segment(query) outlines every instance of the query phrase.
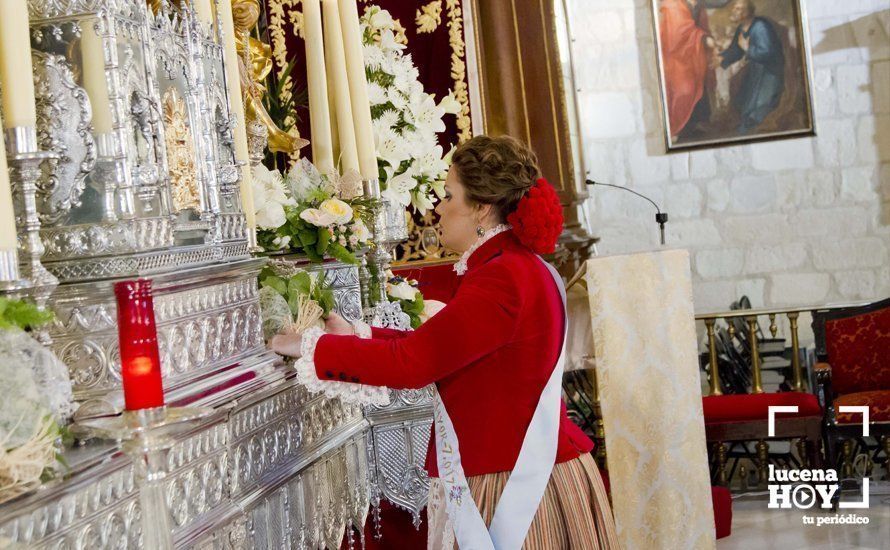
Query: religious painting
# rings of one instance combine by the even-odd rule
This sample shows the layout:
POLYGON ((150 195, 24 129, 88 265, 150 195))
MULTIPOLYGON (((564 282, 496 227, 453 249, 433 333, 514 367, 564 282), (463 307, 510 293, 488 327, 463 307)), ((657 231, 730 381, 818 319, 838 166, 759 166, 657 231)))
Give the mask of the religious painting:
POLYGON ((810 64, 805 21, 800 0, 653 0, 654 15, 662 102, 668 150, 683 149, 814 134, 814 122, 810 64))

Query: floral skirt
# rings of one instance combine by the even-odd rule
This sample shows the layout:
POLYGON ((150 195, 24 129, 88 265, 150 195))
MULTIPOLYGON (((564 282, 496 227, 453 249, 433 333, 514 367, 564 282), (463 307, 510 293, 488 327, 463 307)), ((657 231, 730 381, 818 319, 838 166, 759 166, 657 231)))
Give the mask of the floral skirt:
MULTIPOLYGON (((590 454, 585 454, 573 460, 556 464, 523 546, 523 550, 610 550, 619 548, 615 525, 608 498, 596 465, 590 454)), ((450 550, 457 549, 452 528, 445 507, 445 489, 440 479, 434 477, 431 481, 429 503, 427 508, 429 525, 427 550, 450 550)), ((491 474, 469 477, 468 482, 472 495, 486 523, 490 524, 498 501, 511 472, 500 472, 491 474)))

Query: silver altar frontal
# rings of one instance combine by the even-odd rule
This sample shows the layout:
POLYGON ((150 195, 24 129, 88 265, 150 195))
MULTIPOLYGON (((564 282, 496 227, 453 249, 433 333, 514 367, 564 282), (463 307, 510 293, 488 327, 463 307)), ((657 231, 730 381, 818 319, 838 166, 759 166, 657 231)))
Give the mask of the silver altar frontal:
MULTIPOLYGON (((0 547, 95 549, 147 547, 154 524, 170 526, 172 546, 192 548, 338 548, 345 537, 357 546, 371 505, 386 497, 417 515, 425 504, 428 479, 422 467, 432 418, 428 392, 394 392, 391 407, 368 409, 312 394, 293 381, 293 369, 264 346, 256 276, 268 259, 252 256, 252 236, 243 214, 240 194, 241 164, 236 160, 232 118, 224 71, 223 25, 201 23, 186 2, 164 0, 28 0, 38 120, 36 128, 14 128, 6 134, 19 239, 18 262, 23 284, 7 285, 6 290, 26 294, 55 311, 55 321, 37 336, 67 365, 77 407, 71 427, 79 442, 64 452, 68 468, 63 475, 0 506, 0 547), (202 407, 209 412, 182 423, 146 466, 117 441, 89 428, 97 419, 113 417, 123 409, 114 282, 141 277, 152 279, 159 344, 167 404, 171 407, 202 407), (160 496, 148 513, 140 494, 153 482, 160 496)), ((370 308, 360 267, 338 263, 316 265, 334 289, 338 312, 354 321, 370 308)), ((403 231, 396 214, 379 215, 374 238, 380 243, 398 242, 403 231)))

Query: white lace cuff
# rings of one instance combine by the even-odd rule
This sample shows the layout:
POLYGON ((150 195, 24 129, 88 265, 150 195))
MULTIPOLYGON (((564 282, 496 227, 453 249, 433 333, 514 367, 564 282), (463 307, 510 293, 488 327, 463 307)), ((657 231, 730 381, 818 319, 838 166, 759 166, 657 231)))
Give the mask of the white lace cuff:
POLYGON ((352 323, 355 335, 363 339, 368 339, 372 337, 372 330, 371 326, 367 323, 361 320, 358 320, 352 323))
MULTIPOLYGON (((322 380, 318 378, 314 361, 314 354, 318 341, 325 332, 320 328, 314 327, 305 331, 302 336, 301 349, 301 356, 295 363, 296 375, 297 382, 313 392, 322 393, 329 398, 338 398, 344 402, 366 405, 384 406, 390 404, 388 388, 347 382, 322 380)), ((356 326, 356 334, 360 330, 356 326)))

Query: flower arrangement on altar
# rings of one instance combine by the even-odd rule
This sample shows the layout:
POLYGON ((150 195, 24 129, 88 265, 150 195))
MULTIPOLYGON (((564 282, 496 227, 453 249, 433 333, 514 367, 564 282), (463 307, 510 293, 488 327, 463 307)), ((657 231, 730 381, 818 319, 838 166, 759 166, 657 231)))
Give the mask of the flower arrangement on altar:
POLYGON ((273 265, 264 267, 259 276, 262 323, 264 335, 267 340, 279 332, 301 332, 312 326, 323 326, 322 320, 335 308, 335 300, 333 291, 325 281, 322 273, 311 273, 301 269, 273 265))
POLYGON ((355 253, 369 242, 371 234, 365 222, 370 214, 370 202, 360 197, 361 182, 321 175, 313 164, 304 158, 297 162, 285 175, 261 165, 254 167, 252 185, 256 217, 258 243, 267 251, 288 251, 305 254, 312 262, 319 262, 328 256, 346 263, 357 263, 355 253))
POLYGON ((398 302, 403 312, 409 316, 411 328, 416 329, 441 310, 446 304, 435 300, 426 300, 420 290, 418 281, 394 275, 392 271, 386 270, 386 292, 389 302, 398 302))
POLYGON ((422 324, 421 317, 424 311, 425 302, 422 294, 418 287, 418 282, 394 275, 391 271, 387 271, 386 294, 390 302, 398 302, 403 312, 409 316, 412 329, 416 329, 422 324))
POLYGON ((383 196, 406 207, 411 206, 421 214, 433 209, 436 198, 444 197, 444 179, 450 164, 451 151, 445 156, 436 135, 446 129, 443 117, 447 114, 457 115, 462 107, 451 93, 437 103, 434 95, 426 93, 410 55, 403 52, 405 46, 397 41, 395 23, 389 12, 374 5, 367 7, 361 19, 368 90, 383 196))
POLYGON ((35 488, 44 478, 52 476, 54 471, 63 463, 57 452, 57 442, 63 435, 62 425, 73 412, 73 398, 67 367, 49 350, 30 336, 26 330, 39 327, 52 320, 53 315, 28 302, 0 297, 0 376, 5 381, 0 388, 0 503, 35 488))

